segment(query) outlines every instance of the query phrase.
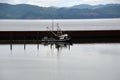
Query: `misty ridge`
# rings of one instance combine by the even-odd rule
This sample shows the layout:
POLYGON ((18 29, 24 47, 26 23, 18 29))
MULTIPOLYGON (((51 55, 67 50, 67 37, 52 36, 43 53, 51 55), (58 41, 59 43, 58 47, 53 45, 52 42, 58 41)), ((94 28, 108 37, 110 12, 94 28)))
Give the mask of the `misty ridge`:
POLYGON ((103 4, 99 5, 94 5, 82 4, 69 7, 42 7, 34 5, 24 4, 13 5, 4 3, 0 3, 0 19, 54 19, 52 18, 59 19, 86 19, 103 18, 120 18, 120 4, 111 4, 101 5, 103 4))

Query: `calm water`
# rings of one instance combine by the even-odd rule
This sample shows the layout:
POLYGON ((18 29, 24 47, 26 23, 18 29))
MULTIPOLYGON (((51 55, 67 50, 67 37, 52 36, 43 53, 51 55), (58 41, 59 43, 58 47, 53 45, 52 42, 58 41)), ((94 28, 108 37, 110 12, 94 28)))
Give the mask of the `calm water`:
POLYGON ((64 43, 61 43, 57 44, 11 44, 13 45, 7 44, 1 44, 0 47, 0 80, 120 80, 120 43, 104 43, 98 44, 100 43, 92 44, 72 44, 72 45, 64 43))
MULTIPOLYGON (((0 80, 120 80, 120 43, 91 43, 73 44, 65 43, 47 44, 43 43, 41 44, 0 44, 0 80)), ((55 20, 55 23, 59 23, 63 30, 120 30, 120 19, 85 19, 83 20, 55 20)), ((51 25, 52 20, 0 20, 0 31, 15 31, 36 30, 46 30, 46 27, 51 25)))
MULTIPOLYGON (((59 24, 63 30, 120 30, 120 19, 74 19, 72 20, 55 20, 55 24, 58 23, 59 23, 59 24)), ((32 31, 35 30, 33 31, 40 30, 46 30, 46 27, 51 26, 52 20, 0 20, 0 31, 23 31, 28 30, 32 31)), ((54 28, 56 28, 55 26, 54 28)))

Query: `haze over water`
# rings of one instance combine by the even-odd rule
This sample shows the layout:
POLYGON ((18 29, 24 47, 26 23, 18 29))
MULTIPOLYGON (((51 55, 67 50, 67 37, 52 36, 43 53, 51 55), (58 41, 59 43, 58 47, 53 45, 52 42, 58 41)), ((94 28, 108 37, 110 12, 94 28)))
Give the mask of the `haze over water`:
MULTIPOLYGON (((65 19, 58 20, 54 20, 54 30, 55 29, 57 28, 56 25, 58 23, 62 30, 120 30, 120 20, 119 18, 117 19, 69 19, 65 20, 65 19)), ((0 31, 27 31, 25 30, 30 31, 40 31, 47 30, 46 27, 49 27, 51 30, 52 22, 53 20, 0 20, 0 31)))

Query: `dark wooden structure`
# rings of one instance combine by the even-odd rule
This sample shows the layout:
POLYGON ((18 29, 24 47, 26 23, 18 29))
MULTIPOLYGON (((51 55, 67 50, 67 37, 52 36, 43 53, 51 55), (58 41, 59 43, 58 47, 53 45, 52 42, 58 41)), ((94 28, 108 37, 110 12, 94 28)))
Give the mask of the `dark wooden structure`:
MULTIPOLYGON (((40 41, 42 37, 46 36, 50 37, 54 35, 49 31, 0 31, 0 41, 4 41, 9 40, 11 42, 17 40, 21 41, 20 40, 25 42, 26 41, 31 41, 29 40, 34 41, 38 41, 38 42, 40 41)), ((67 33, 71 38, 72 40, 81 39, 85 39, 83 40, 90 39, 94 39, 92 40, 97 39, 120 39, 120 30, 92 30, 90 31, 63 31, 63 33, 67 33)))

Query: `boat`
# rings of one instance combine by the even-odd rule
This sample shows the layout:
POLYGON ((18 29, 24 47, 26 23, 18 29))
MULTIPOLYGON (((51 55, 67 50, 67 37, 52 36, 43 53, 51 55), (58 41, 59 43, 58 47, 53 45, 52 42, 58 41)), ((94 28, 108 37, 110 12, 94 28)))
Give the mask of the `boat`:
MULTIPOLYGON (((70 41, 70 38, 68 34, 65 33, 64 35, 63 32, 60 27, 59 24, 57 24, 57 30, 56 30, 56 33, 54 31, 53 28, 52 28, 52 30, 49 29, 48 26, 47 29, 49 29, 49 31, 54 35, 54 37, 51 36, 51 37, 47 37, 47 36, 45 36, 42 38, 42 40, 41 40, 42 42, 67 42, 67 41, 70 41)), ((53 27, 53 26, 52 27, 53 27)))

